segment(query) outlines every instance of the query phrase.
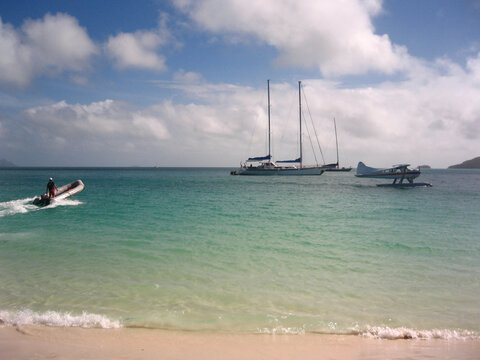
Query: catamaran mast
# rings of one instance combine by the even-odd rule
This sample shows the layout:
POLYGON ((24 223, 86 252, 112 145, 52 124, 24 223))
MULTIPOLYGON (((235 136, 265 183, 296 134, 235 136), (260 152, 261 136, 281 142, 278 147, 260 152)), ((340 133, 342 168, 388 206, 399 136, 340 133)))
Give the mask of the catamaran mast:
POLYGON ((271 140, 270 121, 270 85, 269 87, 270 80, 267 80, 267 84, 268 100, 268 153, 269 161, 271 161, 271 140))
POLYGON ((303 164, 302 147, 302 120, 301 101, 301 81, 298 81, 299 91, 299 121, 300 125, 299 129, 300 129, 299 139, 300 153, 299 152, 300 158, 300 167, 301 169, 303 164))
POLYGON ((336 121, 334 116, 334 127, 335 131, 336 145, 337 159, 337 163, 336 164, 338 169, 339 165, 339 161, 338 146, 338 142, 336 126, 336 121))

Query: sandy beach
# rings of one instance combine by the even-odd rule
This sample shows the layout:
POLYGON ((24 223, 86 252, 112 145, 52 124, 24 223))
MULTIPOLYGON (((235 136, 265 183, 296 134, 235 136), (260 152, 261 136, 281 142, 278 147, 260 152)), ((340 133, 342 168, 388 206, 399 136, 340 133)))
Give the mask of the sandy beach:
POLYGON ((344 359, 478 359, 480 355, 480 340, 382 340, 343 335, 322 335, 318 334, 292 335, 225 334, 171 331, 144 329, 104 329, 58 328, 39 326, 7 326, 0 329, 0 359, 164 359, 207 359, 211 360, 242 359, 344 359))

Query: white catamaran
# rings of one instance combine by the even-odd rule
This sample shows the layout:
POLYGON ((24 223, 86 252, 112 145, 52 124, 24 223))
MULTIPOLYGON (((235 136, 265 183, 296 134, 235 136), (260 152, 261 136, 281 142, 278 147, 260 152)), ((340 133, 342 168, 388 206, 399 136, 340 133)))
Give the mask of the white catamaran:
POLYGON ((231 171, 231 175, 314 175, 322 175, 324 171, 321 166, 306 166, 303 164, 302 153, 302 120, 301 97, 301 81, 298 82, 299 94, 299 117, 300 135, 299 144, 300 150, 298 159, 292 160, 280 161, 274 162, 271 152, 271 135, 270 126, 271 122, 270 115, 270 80, 267 81, 268 101, 268 155, 259 157, 253 157, 249 158, 243 163, 241 165, 240 169, 231 171), (284 164, 293 164, 291 165, 277 165, 281 163, 284 164))

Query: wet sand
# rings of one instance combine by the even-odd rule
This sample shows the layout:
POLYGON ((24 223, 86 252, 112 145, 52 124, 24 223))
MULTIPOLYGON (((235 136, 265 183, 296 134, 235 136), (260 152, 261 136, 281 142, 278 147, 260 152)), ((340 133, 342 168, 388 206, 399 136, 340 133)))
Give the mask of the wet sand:
POLYGON ((317 334, 295 335, 225 334, 123 328, 113 329, 58 328, 39 326, 6 326, 0 329, 0 359, 152 359, 185 360, 274 359, 300 359, 304 360, 313 359, 416 359, 480 359, 480 340, 383 340, 344 335, 323 335, 317 334))

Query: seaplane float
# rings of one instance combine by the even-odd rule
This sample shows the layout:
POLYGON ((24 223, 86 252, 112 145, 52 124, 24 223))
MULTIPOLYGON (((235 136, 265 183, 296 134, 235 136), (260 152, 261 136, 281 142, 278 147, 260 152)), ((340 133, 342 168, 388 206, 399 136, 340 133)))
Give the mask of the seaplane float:
POLYGON ((427 187, 431 187, 431 183, 415 182, 413 180, 418 177, 421 173, 419 169, 411 169, 407 167, 411 164, 403 164, 395 165, 390 168, 374 168, 366 166, 363 162, 358 162, 357 168, 355 176, 362 178, 368 178, 389 179, 393 180, 393 183, 387 184, 377 184, 377 186, 386 187, 416 187, 420 186, 427 187))
POLYGON ((33 200, 33 204, 36 205, 43 206, 48 205, 55 201, 65 199, 74 195, 84 190, 84 184, 81 180, 77 180, 68 184, 58 187, 54 198, 49 198, 48 194, 44 194, 39 197, 37 197, 33 200))

